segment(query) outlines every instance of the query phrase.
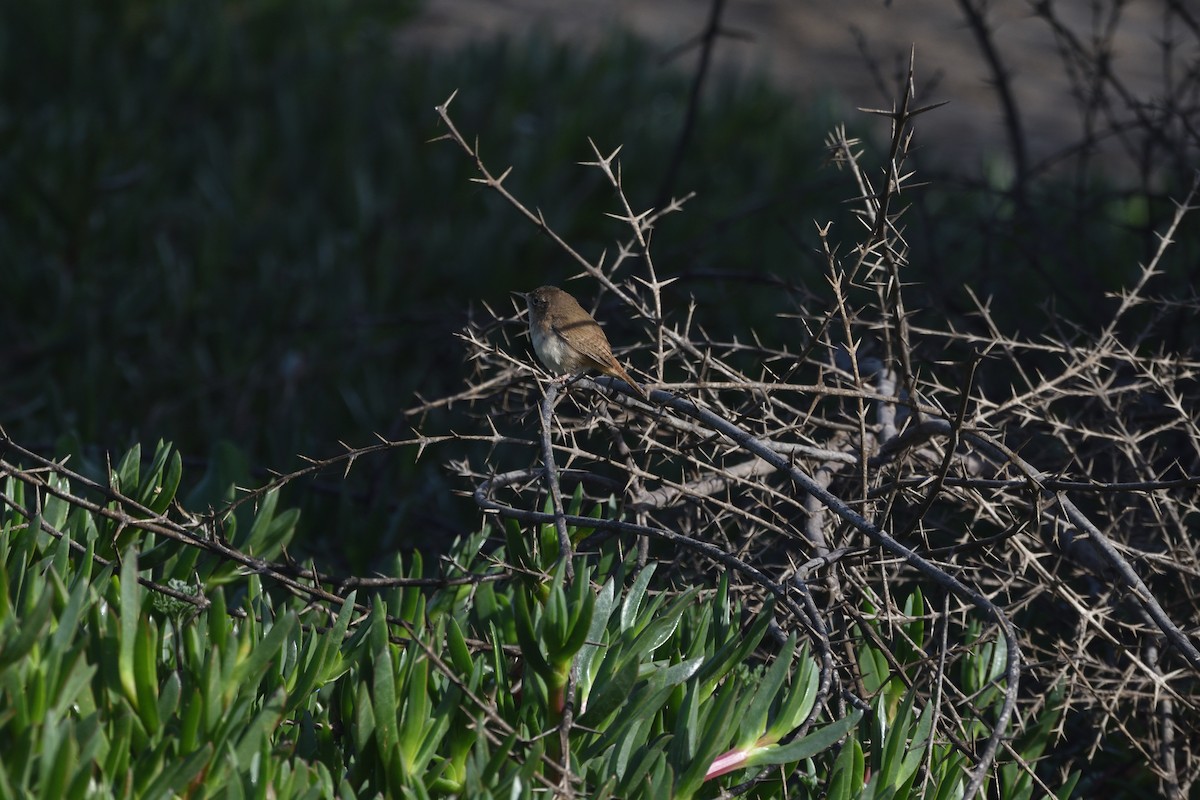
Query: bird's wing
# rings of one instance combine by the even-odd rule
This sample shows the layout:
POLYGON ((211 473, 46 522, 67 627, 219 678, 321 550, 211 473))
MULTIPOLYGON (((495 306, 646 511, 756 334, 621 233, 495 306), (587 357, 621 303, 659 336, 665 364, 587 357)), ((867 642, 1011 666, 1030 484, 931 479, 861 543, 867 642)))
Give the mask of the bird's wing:
POLYGON ((554 328, 566 341, 575 352, 593 362, 599 367, 609 367, 615 363, 615 359, 600 326, 593 320, 587 320, 565 325, 555 324, 554 328), (599 334, 597 335, 580 335, 582 334, 599 334))

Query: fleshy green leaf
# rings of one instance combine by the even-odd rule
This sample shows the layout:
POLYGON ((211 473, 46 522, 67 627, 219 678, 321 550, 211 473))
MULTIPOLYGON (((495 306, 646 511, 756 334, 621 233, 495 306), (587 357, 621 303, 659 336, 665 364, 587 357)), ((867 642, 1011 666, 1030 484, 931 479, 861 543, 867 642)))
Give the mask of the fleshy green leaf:
POLYGON ((844 745, 834 765, 828 793, 827 800, 850 800, 861 797, 864 783, 865 763, 863 751, 856 737, 850 736, 844 745))
POLYGON ((135 674, 135 648, 137 641, 139 616, 141 611, 141 587, 137 580, 138 565, 136 549, 128 547, 123 555, 120 582, 120 607, 119 611, 120 627, 119 631, 118 668, 121 685, 127 698, 134 709, 138 710, 138 689, 135 674))
POLYGON ((847 716, 785 745, 772 745, 755 752, 749 759, 748 766, 760 766, 789 763, 812 757, 831 747, 851 730, 862 716, 862 711, 856 710, 847 716))

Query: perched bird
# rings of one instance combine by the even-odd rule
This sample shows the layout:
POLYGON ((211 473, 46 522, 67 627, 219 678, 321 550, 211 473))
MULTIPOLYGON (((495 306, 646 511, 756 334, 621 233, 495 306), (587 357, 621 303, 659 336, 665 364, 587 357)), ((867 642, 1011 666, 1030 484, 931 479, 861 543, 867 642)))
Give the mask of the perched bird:
POLYGON ((644 400, 648 400, 647 394, 629 375, 617 360, 603 331, 594 318, 567 292, 552 286, 544 286, 522 295, 526 299, 529 310, 529 330, 534 349, 540 361, 554 374, 573 375, 592 370, 622 379, 644 400))

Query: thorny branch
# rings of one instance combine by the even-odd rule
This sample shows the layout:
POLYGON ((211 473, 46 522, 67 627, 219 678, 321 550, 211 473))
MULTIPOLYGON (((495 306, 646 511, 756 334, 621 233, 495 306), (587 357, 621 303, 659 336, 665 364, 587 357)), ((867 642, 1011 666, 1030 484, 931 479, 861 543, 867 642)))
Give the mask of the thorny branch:
MULTIPOLYGON (((992 337, 912 325, 903 304, 902 277, 908 255, 895 210, 912 176, 903 166, 916 109, 907 95, 891 113, 893 148, 880 191, 863 170, 856 143, 839 130, 829 140, 836 164, 852 173, 869 233, 843 261, 836 246, 824 246, 833 301, 826 309, 798 311, 812 339, 778 345, 719 341, 696 333, 695 308, 680 319, 665 311, 658 277, 637 286, 614 277, 615 265, 590 264, 563 243, 567 257, 649 326, 659 382, 644 406, 604 378, 578 380, 556 406, 553 442, 541 451, 599 479, 639 522, 602 521, 522 510, 537 506, 528 469, 504 473, 465 468, 479 480, 474 498, 483 510, 526 523, 586 524, 610 535, 649 537, 667 548, 678 569, 700 582, 714 563, 739 575, 746 595, 773 594, 822 657, 822 699, 835 690, 854 701, 856 663, 830 643, 856 638, 844 619, 860 619, 864 601, 881 608, 877 621, 896 626, 904 620, 891 597, 915 585, 958 601, 937 614, 943 642, 920 642, 938 678, 928 687, 947 736, 976 763, 967 797, 976 794, 1015 727, 1019 704, 1043 702, 1023 693, 1023 671, 1042 685, 1064 680, 1075 707, 1093 690, 1079 665, 1101 660, 1100 642, 1170 643, 1153 658, 1132 658, 1133 672, 1174 699, 1174 709, 1188 705, 1200 657, 1177 609, 1200 571, 1183 519, 1196 513, 1198 441, 1191 418, 1200 361, 1127 345, 1121 317, 1132 307, 1152 302, 1145 287, 1197 193, 1195 186, 1162 237, 1162 247, 1097 338, 1064 335, 1028 341, 1005 338, 980 306, 992 337), (958 653, 945 651, 945 627, 961 625, 973 608, 1007 644, 1002 709, 978 752, 956 735, 972 702, 946 679, 958 653), (1063 633, 1053 648, 1017 628, 1061 619, 1063 605, 1080 612, 1080 626, 1063 633), (1182 551, 1172 560, 1136 536, 1135 518, 1149 520, 1182 551), (1011 397, 998 396, 975 373, 1015 375, 1011 397), (944 368, 915 360, 926 348, 971 366, 944 368), (1133 429, 1137 408, 1154 408, 1153 427, 1133 429), (1142 456, 1147 438, 1158 446, 1153 466, 1142 456), (861 288, 870 288, 876 303, 863 302, 861 288), (1068 417, 1063 399, 1079 401, 1068 417)), ((519 319, 463 333, 477 367, 474 400, 514 423, 539 401, 524 346, 509 336, 522 328, 519 319)), ((558 242, 544 220, 505 190, 453 124, 448 103, 437 108, 452 141, 475 161, 483 181, 558 242)), ((646 248, 646 233, 662 214, 633 214, 625 200, 614 158, 597 156, 592 165, 606 174, 635 236, 622 252, 646 248)))

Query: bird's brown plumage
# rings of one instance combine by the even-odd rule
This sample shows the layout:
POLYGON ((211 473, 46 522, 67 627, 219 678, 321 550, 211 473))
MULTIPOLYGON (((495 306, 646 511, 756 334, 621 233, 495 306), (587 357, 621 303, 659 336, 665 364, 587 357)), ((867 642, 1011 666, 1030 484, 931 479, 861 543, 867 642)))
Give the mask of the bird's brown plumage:
POLYGON ((643 399, 648 399, 646 393, 628 374, 615 357, 605 334, 593 317, 568 293, 554 286, 542 286, 525 295, 529 308, 530 334, 537 357, 549 370, 557 374, 575 374, 591 370, 622 379, 643 399))

